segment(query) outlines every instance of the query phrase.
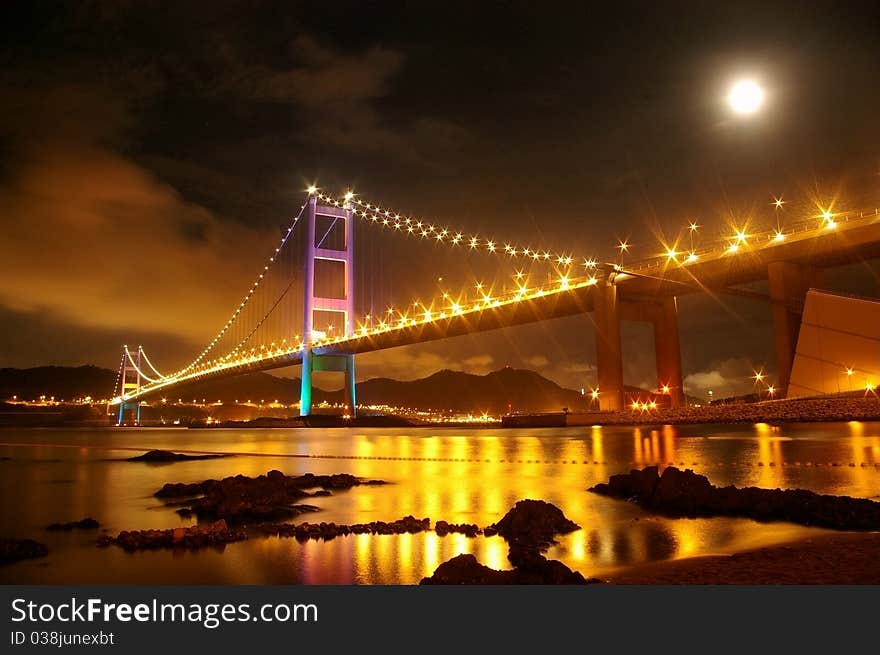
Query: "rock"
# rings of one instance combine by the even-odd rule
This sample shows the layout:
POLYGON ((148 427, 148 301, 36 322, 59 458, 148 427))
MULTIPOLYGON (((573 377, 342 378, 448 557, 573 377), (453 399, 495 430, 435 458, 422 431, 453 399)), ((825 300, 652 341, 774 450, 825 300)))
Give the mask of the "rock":
POLYGON ((48 556, 48 547, 42 543, 29 539, 0 538, 0 565, 9 564, 22 560, 48 556))
POLYGON ((553 543, 555 535, 568 533, 580 529, 580 526, 568 519, 558 507, 541 500, 519 500, 512 509, 508 511, 502 519, 484 530, 485 535, 488 531, 500 535, 511 544, 518 544, 543 550, 553 543))
POLYGON ((322 539, 327 540, 350 534, 379 534, 384 535, 421 532, 430 529, 430 518, 417 519, 410 515, 392 522, 377 521, 366 524, 340 525, 323 522, 316 524, 306 522, 301 524, 279 523, 265 523, 256 527, 265 534, 287 537, 293 537, 304 540, 311 539, 322 539))
POLYGON ((87 517, 78 521, 65 523, 55 523, 48 525, 45 529, 49 531, 70 531, 74 529, 96 529, 100 527, 99 522, 91 517, 87 517))
POLYGON ((207 524, 202 524, 184 528, 161 530, 121 531, 115 538, 105 534, 97 538, 96 545, 104 547, 114 544, 119 546, 128 551, 174 547, 196 549, 208 546, 214 546, 247 539, 247 535, 243 531, 231 530, 223 519, 207 524))
POLYGON ((350 474, 316 475, 310 473, 299 476, 288 476, 276 469, 255 478, 239 475, 217 480, 207 480, 197 483, 167 483, 154 494, 161 498, 176 498, 195 497, 190 501, 180 501, 187 506, 176 511, 183 516, 194 515, 203 520, 224 519, 237 522, 254 521, 268 521, 296 516, 306 511, 316 511, 314 507, 294 504, 297 500, 308 497, 329 495, 330 490, 341 490, 364 484, 385 484, 375 480, 363 481, 350 474))
POLYGON ((821 495, 811 491, 799 489, 792 490, 726 487, 714 487, 706 477, 689 470, 682 471, 674 467, 667 467, 653 486, 647 483, 656 475, 656 467, 649 467, 641 471, 633 470, 629 475, 613 475, 607 484, 598 484, 589 491, 616 498, 631 500, 643 508, 671 517, 732 516, 751 518, 760 521, 783 521, 842 530, 880 530, 880 503, 866 499, 843 496, 821 495))
POLYGON ((513 584, 512 577, 509 571, 498 571, 479 563, 475 556, 471 554, 461 554, 439 565, 431 577, 424 578, 420 581, 420 585, 461 585, 465 584, 476 585, 513 584))
POLYGON ((460 533, 471 538, 476 537, 481 531, 479 527, 475 524, 455 524, 440 520, 435 523, 434 531, 439 536, 444 536, 450 533, 460 533))
POLYGON ((125 461, 140 462, 151 462, 164 463, 189 460, 203 460, 220 458, 231 456, 226 454, 208 454, 192 455, 177 453, 165 450, 151 450, 141 455, 125 459, 125 461))
POLYGON ((689 470, 683 472, 674 467, 667 467, 664 471, 647 500, 648 507, 666 507, 677 514, 683 516, 696 516, 700 514, 700 509, 708 504, 714 488, 705 476, 696 474, 689 470))
POLYGON ((539 555, 541 562, 535 561, 529 569, 499 570, 492 569, 478 562, 473 554, 461 554, 439 565, 431 577, 423 578, 419 584, 424 585, 501 585, 524 584, 585 584, 599 581, 592 578, 589 582, 579 573, 571 570, 561 562, 554 560, 547 560, 539 555))

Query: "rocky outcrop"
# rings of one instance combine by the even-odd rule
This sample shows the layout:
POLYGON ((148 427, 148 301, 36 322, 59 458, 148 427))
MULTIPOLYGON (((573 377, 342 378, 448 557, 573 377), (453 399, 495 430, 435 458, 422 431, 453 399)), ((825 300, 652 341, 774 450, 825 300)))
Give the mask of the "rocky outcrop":
MULTIPOLYGON (((519 501, 496 523, 486 527, 482 531, 485 536, 499 535, 509 543, 508 559, 515 567, 511 570, 495 570, 479 563, 473 555, 462 554, 440 565, 431 577, 425 578, 419 583, 424 585, 481 584, 585 584, 599 580, 586 580, 579 572, 573 571, 560 561, 547 559, 541 552, 555 542, 555 537, 581 528, 566 517, 560 509, 544 501, 527 499, 519 501)), ((442 530, 449 532, 452 526, 438 521, 435 530, 440 534, 442 530)))
POLYGON ((424 578, 420 581, 420 585, 477 585, 584 584, 601 582, 595 579, 586 580, 579 572, 573 571, 561 562, 547 559, 539 555, 528 567, 520 567, 510 570, 496 570, 479 563, 473 554, 461 554, 440 565, 430 577, 424 578))
POLYGON ((138 462, 148 462, 165 463, 190 460, 203 460, 221 458, 231 456, 226 454, 206 454, 192 455, 177 453, 165 450, 151 450, 141 455, 125 459, 125 461, 138 462))
POLYGON ((554 543, 556 534, 565 534, 580 529, 580 526, 565 517, 562 510, 551 504, 541 500, 519 500, 512 509, 508 511, 500 521, 487 527, 485 531, 487 535, 497 534, 503 537, 511 545, 516 544, 533 549, 544 550, 554 543))
POLYGON ((46 545, 30 539, 0 538, 0 565, 9 564, 26 559, 44 557, 48 555, 48 549, 46 545))
POLYGON ((673 517, 737 516, 762 521, 784 521, 813 526, 844 530, 880 530, 880 503, 869 500, 842 496, 823 495, 807 490, 764 489, 753 487, 739 488, 732 486, 720 488, 712 485, 706 477, 689 470, 682 471, 674 467, 667 467, 660 476, 657 466, 610 477, 609 482, 596 485, 590 491, 611 497, 629 500, 648 510, 673 517))
POLYGON ((201 519, 224 519, 231 522, 266 521, 294 516, 316 509, 310 506, 296 505, 295 501, 308 497, 328 495, 333 491, 364 485, 385 484, 376 480, 362 480, 350 474, 316 475, 310 473, 300 476, 287 476, 276 469, 255 478, 240 475, 217 480, 208 480, 197 483, 167 483, 154 494, 160 498, 177 498, 194 497, 189 503, 177 503, 185 506, 177 512, 186 516, 194 515, 201 519))
MULTIPOLYGON (((378 521, 348 525, 330 522, 293 524, 289 523, 265 523, 257 526, 258 530, 264 534, 288 537, 295 537, 300 540, 315 539, 329 540, 339 536, 346 536, 350 534, 365 534, 384 535, 422 532, 430 530, 430 518, 418 519, 410 515, 392 522, 378 521)), ((469 537, 476 537, 482 530, 475 524, 456 524, 441 520, 436 522, 434 530, 438 536, 445 536, 452 533, 462 533, 469 537)))
POLYGON ((351 534, 372 534, 385 535, 422 532, 430 529, 430 518, 418 519, 410 515, 392 522, 377 521, 366 523, 348 525, 332 523, 310 523, 306 522, 301 524, 275 523, 262 524, 256 527, 261 532, 265 534, 287 537, 294 537, 300 540, 317 539, 329 540, 339 536, 345 536, 351 534))
POLYGON ((163 548, 181 548, 196 549, 208 546, 214 546, 247 539, 247 535, 243 531, 231 530, 223 519, 207 524, 163 530, 122 531, 115 537, 103 535, 97 539, 97 545, 103 547, 115 544, 128 551, 163 548))
POLYGON ((439 519, 435 524, 434 531, 439 536, 444 536, 450 533, 460 533, 470 538, 475 537, 483 531, 475 524, 464 524, 449 523, 439 519))
POLYGON ((88 517, 78 521, 63 523, 52 523, 46 527, 46 531, 70 531, 74 529, 96 529, 100 527, 99 522, 93 518, 88 517))

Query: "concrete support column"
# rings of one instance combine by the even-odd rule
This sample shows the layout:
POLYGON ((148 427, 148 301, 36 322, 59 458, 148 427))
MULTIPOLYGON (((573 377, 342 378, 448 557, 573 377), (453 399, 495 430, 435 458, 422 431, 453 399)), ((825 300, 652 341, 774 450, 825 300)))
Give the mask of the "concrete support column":
POLYGON ((619 306, 616 286, 613 281, 605 279, 599 282, 595 288, 594 318, 596 329, 597 372, 599 393, 599 405, 601 410, 619 410, 623 408, 623 396, 624 388, 619 306))
POLYGON ((355 418, 357 414, 356 383, 355 378, 355 358, 353 354, 345 355, 346 359, 344 392, 348 405, 348 413, 351 418, 355 418))
POLYGON ((680 342, 677 318, 677 305, 675 297, 662 299, 658 305, 653 323, 658 390, 668 386, 672 407, 680 407, 684 400, 680 342))
POLYGON ((768 265, 768 279, 772 306, 773 322, 780 396, 785 397, 789 384, 806 294, 811 287, 821 286, 823 281, 823 272, 813 267, 789 262, 773 262, 768 265))

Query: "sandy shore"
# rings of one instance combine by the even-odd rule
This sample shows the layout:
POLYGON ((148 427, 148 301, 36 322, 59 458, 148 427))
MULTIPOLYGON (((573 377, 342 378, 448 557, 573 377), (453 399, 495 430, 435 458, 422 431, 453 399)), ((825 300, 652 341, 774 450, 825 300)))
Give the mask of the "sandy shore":
POLYGON ((644 564, 614 573, 606 578, 613 584, 671 584, 675 585, 736 584, 880 584, 880 532, 865 533, 844 533, 827 535, 723 556, 709 556, 644 564))

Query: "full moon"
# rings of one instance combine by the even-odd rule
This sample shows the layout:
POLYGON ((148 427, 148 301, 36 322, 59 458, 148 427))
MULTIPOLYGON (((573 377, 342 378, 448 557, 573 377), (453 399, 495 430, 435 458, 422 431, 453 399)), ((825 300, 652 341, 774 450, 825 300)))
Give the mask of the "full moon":
POLYGON ((734 84, 731 88, 727 98, 730 105, 735 112, 741 114, 751 114, 758 110, 763 102, 764 96, 764 91, 758 84, 750 80, 743 80, 734 84))

